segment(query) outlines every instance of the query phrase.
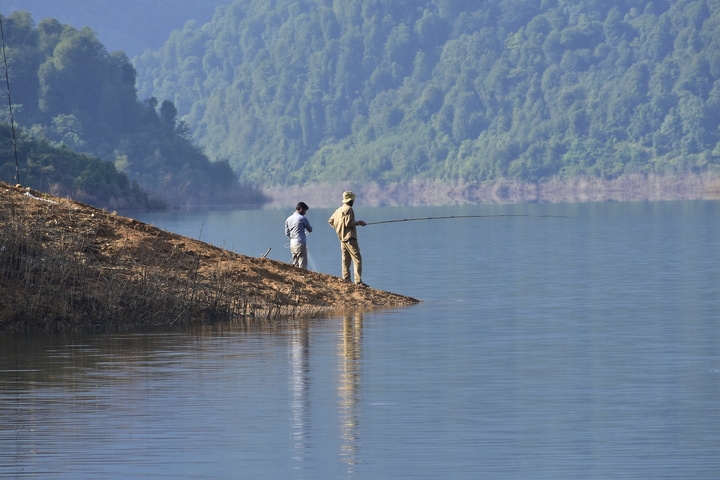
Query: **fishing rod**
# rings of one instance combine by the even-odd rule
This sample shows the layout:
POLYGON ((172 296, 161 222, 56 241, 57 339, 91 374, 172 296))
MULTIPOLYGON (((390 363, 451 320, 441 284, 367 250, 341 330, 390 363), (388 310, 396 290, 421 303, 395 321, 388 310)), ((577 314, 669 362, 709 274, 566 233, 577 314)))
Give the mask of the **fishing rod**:
POLYGON ((523 217, 546 218, 570 218, 572 217, 553 215, 541 215, 519 214, 498 214, 494 215, 464 215, 442 216, 429 217, 388 220, 373 222, 366 222, 366 225, 392 223, 413 221, 426 220, 451 219, 468 218, 480 218, 503 217, 523 217))
POLYGON ((12 137, 12 142, 15 160, 16 174, 15 172, 16 184, 20 182, 18 157, 14 124, 10 85, 5 44, 5 40, 4 29, 2 19, 2 15, 0 15, 0 36, 2 40, 2 49, 6 83, 9 108, 9 112, 12 137))

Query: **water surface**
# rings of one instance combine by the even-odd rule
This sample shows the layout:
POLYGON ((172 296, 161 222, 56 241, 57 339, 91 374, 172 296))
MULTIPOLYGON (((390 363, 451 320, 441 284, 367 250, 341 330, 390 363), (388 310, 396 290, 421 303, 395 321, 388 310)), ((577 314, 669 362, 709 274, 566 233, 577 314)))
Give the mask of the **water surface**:
MULTIPOLYGON (((357 202, 356 217, 369 221, 451 215, 556 215, 570 218, 506 217, 401 222, 360 228, 360 246, 366 263, 363 278, 371 286, 421 298, 419 305, 274 325, 208 327, 123 334, 0 337, 0 478, 101 478, 466 479, 717 479, 720 468, 720 246, 720 202, 679 202, 408 208, 364 208, 357 202)), ((260 210, 252 211, 179 211, 135 216, 160 227, 246 254, 290 261, 282 226, 290 211, 260 210)), ((341 270, 337 239, 326 222, 332 210, 311 207, 308 215, 316 230, 308 237, 312 269, 335 275, 341 270)))

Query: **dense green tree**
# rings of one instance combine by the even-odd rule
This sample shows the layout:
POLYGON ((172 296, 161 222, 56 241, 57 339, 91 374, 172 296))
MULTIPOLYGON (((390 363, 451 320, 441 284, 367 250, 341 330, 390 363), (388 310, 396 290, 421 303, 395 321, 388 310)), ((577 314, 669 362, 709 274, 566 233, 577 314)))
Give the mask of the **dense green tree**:
POLYGON ((160 206, 123 173, 118 171, 114 165, 99 158, 77 153, 64 146, 60 147, 54 146, 46 140, 37 139, 20 129, 15 131, 16 140, 13 140, 13 132, 9 124, 0 124, 0 158, 4 159, 14 158, 16 150, 21 166, 19 170, 20 177, 16 178, 14 161, 0 161, 0 177, 7 181, 12 180, 42 191, 47 191, 59 196, 71 196, 75 199, 107 208, 150 208, 160 206))
POLYGON ((171 130, 175 130, 177 119, 177 109, 173 103, 165 99, 162 104, 159 112, 162 123, 171 129, 171 130))

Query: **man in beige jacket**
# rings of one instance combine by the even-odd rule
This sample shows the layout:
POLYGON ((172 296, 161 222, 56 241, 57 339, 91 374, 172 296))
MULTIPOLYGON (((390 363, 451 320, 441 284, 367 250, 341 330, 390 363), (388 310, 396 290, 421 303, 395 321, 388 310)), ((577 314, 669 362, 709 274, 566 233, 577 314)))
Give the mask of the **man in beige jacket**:
POLYGON ((343 205, 336 210, 327 222, 336 230, 341 246, 342 270, 342 278, 346 281, 350 282, 350 264, 354 263, 354 281, 356 285, 366 286, 362 281, 362 259, 358 243, 356 225, 365 226, 367 222, 361 221, 355 221, 354 212, 352 208, 356 195, 350 191, 343 192, 343 205))

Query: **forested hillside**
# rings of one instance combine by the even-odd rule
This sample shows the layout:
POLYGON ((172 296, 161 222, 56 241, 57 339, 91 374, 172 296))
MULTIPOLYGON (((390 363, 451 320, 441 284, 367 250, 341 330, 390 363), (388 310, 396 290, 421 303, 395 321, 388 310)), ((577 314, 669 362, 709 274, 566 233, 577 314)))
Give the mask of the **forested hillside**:
MULTIPOLYGON (((251 202, 260 200, 256 189, 241 183, 226 161, 211 161, 189 138, 186 125, 177 119, 177 109, 171 101, 151 97, 139 102, 136 89, 136 71, 123 51, 108 52, 89 27, 78 29, 49 18, 43 19, 36 25, 30 13, 19 11, 3 18, 4 40, 15 125, 18 129, 20 183, 38 189, 50 188, 64 194, 80 191, 100 193, 106 191, 108 175, 121 173, 126 181, 134 182, 158 199, 171 205, 214 201, 251 202), (89 163, 87 172, 61 153, 63 149, 77 152, 98 160, 89 163), (35 138, 45 142, 37 145, 35 138)), ((14 155, 0 156, 0 172, 16 171, 14 155)), ((0 121, 10 123, 9 106, 7 101, 0 109, 0 121)), ((15 182, 14 178, 4 177, 4 181, 15 182)), ((3 139, 10 146, 10 136, 3 139)))
POLYGON ((112 163, 93 157, 75 152, 64 146, 54 146, 46 140, 32 137, 22 132, 15 131, 15 142, 13 142, 13 132, 10 125, 0 123, 0 181, 20 182, 25 185, 31 184, 45 192, 56 196, 71 197, 78 201, 109 209, 143 210, 163 207, 162 203, 154 200, 134 182, 130 181, 126 174, 119 172, 112 163))
POLYGON ((110 51, 122 50, 130 57, 140 54, 149 49, 157 50, 165 43, 173 30, 180 29, 189 21, 204 24, 211 18, 215 8, 219 5, 229 4, 233 0, 45 0, 0 0, 0 12, 8 16, 15 11, 27 11, 38 21, 45 18, 53 18, 64 24, 80 29, 87 26, 94 30, 98 38, 110 51))
POLYGON ((287 185, 348 180, 404 183, 412 179, 483 182, 502 178, 535 181, 583 176, 614 178, 627 173, 680 174, 719 169, 720 159, 720 0, 342 0, 240 0, 219 8, 211 22, 199 28, 189 26, 173 35, 161 49, 134 59, 140 96, 171 99, 192 136, 212 158, 226 159, 243 177, 264 185, 287 185))

